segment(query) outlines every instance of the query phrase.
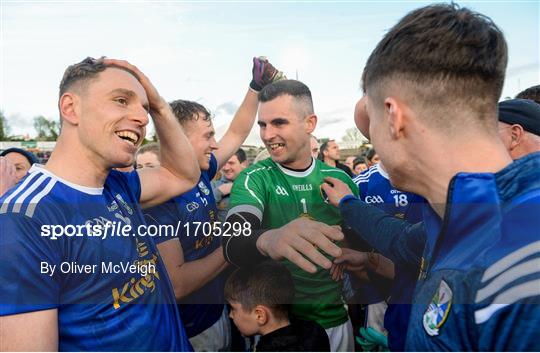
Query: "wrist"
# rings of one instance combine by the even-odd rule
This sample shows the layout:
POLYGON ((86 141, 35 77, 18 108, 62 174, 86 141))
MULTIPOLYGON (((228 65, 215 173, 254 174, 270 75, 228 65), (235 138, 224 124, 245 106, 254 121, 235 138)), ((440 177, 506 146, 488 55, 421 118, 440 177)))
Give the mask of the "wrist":
POLYGON ((269 231, 262 233, 258 238, 256 242, 256 245, 257 249, 262 255, 267 256, 268 256, 267 249, 268 239, 269 235, 269 231))
POLYGON ((347 200, 356 199, 356 197, 352 194, 348 194, 344 196, 339 200, 338 207, 341 207, 343 203, 349 201, 347 200))

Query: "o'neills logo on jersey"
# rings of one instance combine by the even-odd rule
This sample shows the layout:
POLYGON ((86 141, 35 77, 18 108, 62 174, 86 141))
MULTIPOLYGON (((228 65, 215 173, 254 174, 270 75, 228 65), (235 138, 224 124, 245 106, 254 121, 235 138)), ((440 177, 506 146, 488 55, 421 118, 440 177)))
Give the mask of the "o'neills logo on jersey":
POLYGON ((384 201, 381 196, 377 195, 373 196, 366 196, 365 198, 365 202, 368 203, 384 203, 384 201))
POLYGON ((312 184, 302 184, 298 185, 292 185, 293 190, 296 191, 309 191, 313 190, 313 188, 312 184))
POLYGON ((276 194, 284 196, 289 196, 288 192, 287 191, 284 187, 278 185, 276 188, 276 194))

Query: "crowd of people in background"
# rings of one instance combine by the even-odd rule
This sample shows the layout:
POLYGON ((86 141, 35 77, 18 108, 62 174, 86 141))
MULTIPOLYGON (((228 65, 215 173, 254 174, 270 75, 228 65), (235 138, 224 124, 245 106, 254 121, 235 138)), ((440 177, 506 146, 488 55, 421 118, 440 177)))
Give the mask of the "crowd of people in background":
POLYGON ((510 99, 499 102, 507 61, 506 40, 491 19, 453 4, 425 6, 408 14, 386 34, 370 56, 362 75, 364 95, 356 105, 354 121, 372 145, 344 158, 336 141, 313 136, 319 120, 308 85, 288 78, 264 57, 253 58, 251 82, 224 136, 217 142, 211 112, 198 102, 180 99, 167 103, 147 76, 125 60, 88 58, 67 68, 60 85, 59 106, 62 129, 55 148, 44 166, 30 151, 14 147, 0 152, 0 247, 4 256, 0 271, 3 293, 0 305, 0 350, 142 351, 291 351, 540 350, 536 334, 540 319, 540 85, 529 88, 510 99), (251 162, 242 146, 256 122, 265 149, 251 162), (139 233, 105 237, 103 228, 151 229, 177 229, 166 236, 143 236, 139 233), (150 115, 159 141, 142 145, 150 115), (130 271, 109 271, 116 263, 134 266, 130 271), (53 239, 46 230, 64 228, 67 232, 53 239), (66 235, 70 227, 82 233, 66 235))

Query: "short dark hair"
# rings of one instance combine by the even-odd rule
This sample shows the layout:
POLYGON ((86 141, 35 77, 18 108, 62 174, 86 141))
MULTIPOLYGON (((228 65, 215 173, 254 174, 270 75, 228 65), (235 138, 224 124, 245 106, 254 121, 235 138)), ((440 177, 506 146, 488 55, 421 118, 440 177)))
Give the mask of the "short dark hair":
POLYGON ((84 90, 89 82, 97 78, 98 75, 106 69, 112 67, 120 69, 130 73, 136 78, 139 79, 134 72, 126 68, 115 65, 106 65, 104 62, 105 57, 101 57, 97 59, 90 57, 88 57, 80 62, 69 66, 65 71, 59 86, 59 97, 76 85, 80 85, 78 88, 84 90))
POLYGON ((359 164, 365 164, 367 165, 365 158, 361 156, 359 156, 355 158, 353 162, 353 169, 359 164))
POLYGON ((262 103, 271 101, 278 97, 285 95, 291 96, 295 99, 299 114, 302 118, 309 115, 314 114, 313 102, 311 92, 307 85, 297 80, 281 80, 265 86, 258 94, 258 100, 262 103))
POLYGON ((527 99, 535 101, 535 102, 540 104, 540 85, 536 85, 528 88, 521 92, 517 94, 515 98, 520 99, 527 99))
POLYGON ((239 148, 235 153, 236 156, 239 162, 242 163, 247 160, 246 152, 241 148, 239 148))
POLYGON ((374 148, 372 148, 368 150, 366 154, 366 157, 370 162, 376 154, 376 152, 374 148))
POLYGON ((236 270, 227 280, 224 291, 226 300, 230 302, 239 302, 245 310, 251 311, 258 305, 263 305, 269 308, 277 317, 284 318, 288 317, 288 313, 293 300, 295 292, 293 279, 288 269, 282 264, 272 260, 268 260, 263 262, 256 266, 251 268, 241 268, 236 270))
POLYGON ((319 156, 320 160, 324 160, 324 156, 323 152, 327 150, 330 142, 335 142, 335 140, 334 139, 330 139, 322 143, 319 149, 319 156))
POLYGON ((497 103, 502 91, 507 63, 507 45, 501 30, 487 17, 452 3, 426 6, 412 11, 400 20, 382 39, 369 57, 362 76, 364 90, 376 100, 382 99, 382 90, 396 79, 400 85, 406 84, 402 91, 418 104, 429 110, 424 115, 435 119, 438 126, 458 126, 452 122, 461 109, 473 110, 483 120, 493 118, 492 125, 495 129, 497 103))
POLYGON ((194 101, 182 100, 179 99, 169 103, 174 114, 177 119, 182 126, 185 127, 187 122, 193 121, 197 121, 202 114, 203 120, 208 122, 209 126, 211 123, 212 116, 209 110, 202 105, 194 101))

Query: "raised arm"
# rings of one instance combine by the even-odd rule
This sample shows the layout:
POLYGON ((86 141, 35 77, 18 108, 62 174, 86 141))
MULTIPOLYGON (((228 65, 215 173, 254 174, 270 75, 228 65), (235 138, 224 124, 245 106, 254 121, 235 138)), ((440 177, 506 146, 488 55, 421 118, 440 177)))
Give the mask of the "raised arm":
POLYGON ((253 126, 256 117, 258 104, 258 92, 265 86, 270 83, 287 78, 279 71, 264 57, 253 58, 252 79, 250 86, 228 129, 225 134, 219 142, 219 149, 214 152, 219 169, 223 166, 228 159, 240 148, 248 136, 253 126))
POLYGON ((141 184, 140 204, 144 208, 159 204, 192 188, 197 182, 200 176, 200 169, 194 152, 182 128, 175 118, 171 108, 146 76, 134 66, 125 61, 110 59, 106 59, 105 63, 127 68, 135 74, 146 92, 149 104, 149 112, 153 120, 156 132, 160 142, 160 156, 161 166, 157 168, 144 168, 138 171, 141 184))

